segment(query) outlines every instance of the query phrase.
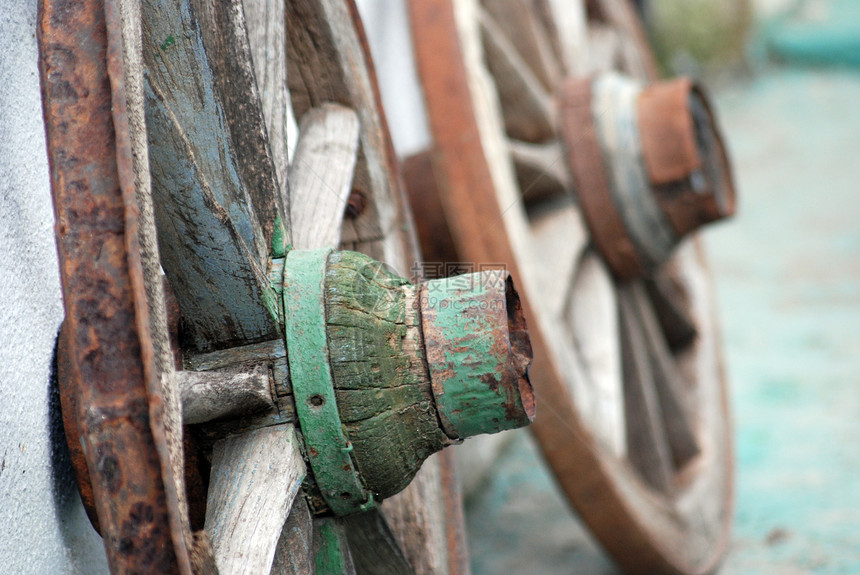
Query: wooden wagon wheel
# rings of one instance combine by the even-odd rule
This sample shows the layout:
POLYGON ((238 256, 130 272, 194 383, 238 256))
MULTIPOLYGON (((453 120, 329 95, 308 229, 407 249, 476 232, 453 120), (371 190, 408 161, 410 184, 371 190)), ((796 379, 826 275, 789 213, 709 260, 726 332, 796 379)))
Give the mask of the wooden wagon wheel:
POLYGON ((708 573, 715 570, 727 547, 732 503, 732 456, 728 396, 709 274, 699 242, 693 237, 677 245, 681 237, 707 221, 732 213, 735 196, 723 149, 704 96, 685 80, 643 87, 642 82, 655 79, 657 69, 633 9, 625 0, 566 2, 551 0, 413 0, 410 4, 412 30, 434 148, 407 160, 410 195, 424 217, 417 223, 426 259, 503 263, 521 280, 524 304, 535 348, 533 370, 539 412, 533 431, 564 493, 608 552, 627 573, 708 573), (675 212, 671 204, 691 188, 693 178, 707 179, 704 191, 675 212), (644 168, 655 167, 682 170, 662 181, 644 168), (633 189, 626 197, 648 202, 649 213, 617 198, 633 189), (646 229, 637 235, 630 222, 646 229), (655 246, 663 234, 670 240, 655 246), (627 136, 638 130, 641 140, 627 136))
POLYGON ((355 6, 339 0, 211 3, 188 0, 90 0, 73 5, 45 0, 39 14, 40 65, 66 316, 58 351, 65 426, 84 502, 104 540, 112 573, 465 573, 457 500, 444 460, 418 469, 432 453, 472 435, 524 425, 533 417, 534 403, 527 374, 531 351, 511 277, 502 270, 413 285, 404 279, 416 251, 355 6), (300 120, 293 159, 288 160, 287 135, 292 117, 300 120), (379 509, 378 500, 409 489, 379 509))

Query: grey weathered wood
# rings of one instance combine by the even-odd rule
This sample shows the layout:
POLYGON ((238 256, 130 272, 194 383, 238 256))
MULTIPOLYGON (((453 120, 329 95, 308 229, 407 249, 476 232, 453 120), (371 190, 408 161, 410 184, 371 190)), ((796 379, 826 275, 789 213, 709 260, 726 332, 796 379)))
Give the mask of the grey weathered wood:
POLYGON ((221 575, 243 574, 256 575, 270 571, 280 535, 294 498, 298 493, 305 474, 305 465, 298 447, 298 442, 292 424, 261 429, 225 439, 216 443, 213 450, 212 471, 206 511, 205 529, 209 535, 221 575))
POLYGON ((683 379, 666 342, 644 286, 638 283, 631 286, 632 293, 639 318, 643 336, 646 343, 653 371, 653 376, 670 448, 676 468, 680 468, 701 452, 694 426, 693 413, 688 391, 684 389, 683 379))
POLYGON ((180 371, 175 374, 175 380, 178 386, 182 403, 182 415, 184 424, 193 424, 226 418, 236 418, 263 411, 275 409, 267 371, 259 370, 253 373, 235 373, 180 371))
POLYGON ((553 90, 556 84, 563 75, 562 68, 554 53, 547 30, 542 25, 532 3, 527 0, 484 0, 482 4, 535 75, 547 90, 553 90))
POLYGON ((555 29, 554 38, 558 41, 561 58, 565 68, 566 75, 581 76, 588 72, 588 62, 587 23, 584 0, 573 2, 566 0, 539 0, 550 21, 555 29))
POLYGON ((355 110, 361 124, 359 153, 353 180, 353 189, 364 196, 367 205, 361 215, 346 222, 342 229, 341 240, 345 248, 363 252, 390 265, 402 275, 408 276, 414 249, 403 192, 399 185, 393 150, 387 137, 387 130, 372 70, 366 58, 366 47, 354 2, 339 0, 287 0, 286 5, 288 28, 288 81, 296 118, 300 121, 306 112, 327 102, 339 103, 355 110))
POLYGON ((242 0, 232 0, 213 2, 205 0, 191 0, 196 13, 203 41, 223 107, 236 155, 236 160, 241 170, 241 178, 252 200, 252 207, 261 226, 266 246, 270 245, 275 226, 286 223, 285 212, 271 152, 246 24, 242 0))
POLYGON ((298 496, 295 501, 281 533, 271 571, 271 575, 314 575, 313 548, 313 519, 305 498, 298 496))
POLYGON ((628 450, 628 458, 649 485, 662 492, 668 492, 672 483, 673 465, 659 400, 656 389, 645 339, 636 308, 635 298, 629 286, 620 286, 618 291, 619 303, 622 363, 624 376, 624 396, 628 450))
POLYGON ((249 43, 268 137, 269 148, 280 188, 280 193, 285 211, 289 214, 287 168, 289 160, 288 141, 288 127, 291 113, 289 95, 287 85, 286 22, 283 0, 243 0, 243 4, 249 43))
POLYGON ((582 256, 570 289, 568 304, 565 315, 566 322, 572 332, 574 346, 584 371, 582 384, 572 395, 590 431, 606 450, 620 458, 626 453, 625 413, 625 402, 622 381, 621 350, 619 340, 619 313, 614 288, 614 281, 604 261, 591 249, 582 256))
POLYGON ((325 104, 307 112, 301 120, 300 134, 290 171, 291 207, 291 224, 293 244, 296 249, 310 249, 322 247, 335 247, 339 244, 345 207, 351 190, 358 149, 359 125, 358 117, 351 109, 335 104, 325 104))
POLYGON ((209 421, 198 430, 212 440, 268 426, 295 422, 296 418, 291 385, 289 380, 285 346, 282 339, 200 354, 190 354, 185 357, 185 369, 211 373, 216 371, 228 374, 247 374, 259 371, 271 374, 271 398, 276 404, 276 408, 257 412, 235 419, 228 418, 220 421, 209 421))
POLYGON ((524 198, 527 202, 549 198, 567 193, 570 188, 570 177, 564 159, 564 153, 558 140, 554 140, 541 144, 533 144, 512 139, 508 141, 509 148, 517 174, 517 179, 524 198))
POLYGON ((145 0, 142 5, 143 21, 143 51, 146 70, 146 107, 152 185, 162 264, 178 300, 191 344, 198 349, 219 348, 246 342, 272 339, 278 335, 274 301, 265 272, 269 247, 256 215, 251 209, 251 198, 240 177, 241 171, 214 77, 190 0, 145 0))
POLYGON ((609 26, 595 23, 589 26, 588 33, 589 57, 589 63, 590 71, 595 74, 608 70, 618 69, 621 64, 621 40, 619 37, 618 31, 609 26))
POLYGON ((645 286, 664 335, 669 346, 672 351, 678 351, 691 345, 696 338, 699 330, 690 308, 690 295, 684 289, 677 279, 677 268, 674 261, 669 261, 652 277, 645 281, 645 286))
POLYGON ((487 12, 480 10, 479 16, 488 68, 494 77, 504 117, 506 132, 512 138, 536 144, 554 136, 554 112, 551 95, 538 79, 496 22, 487 12))
POLYGON ((354 515, 344 518, 344 523, 356 570, 359 575, 414 575, 415 572, 407 560, 394 535, 387 521, 380 511, 374 510, 368 512, 354 515))
POLYGON ((441 481, 440 454, 436 454, 425 461, 423 466, 408 487, 398 494, 383 503, 382 511, 392 528, 407 559, 417 575, 444 575, 449 573, 449 563, 443 487, 441 481))

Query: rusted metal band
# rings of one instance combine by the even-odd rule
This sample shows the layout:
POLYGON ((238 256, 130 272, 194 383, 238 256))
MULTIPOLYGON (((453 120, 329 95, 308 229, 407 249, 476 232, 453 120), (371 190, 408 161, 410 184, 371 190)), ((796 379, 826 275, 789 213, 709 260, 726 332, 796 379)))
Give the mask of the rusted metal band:
POLYGON ((368 509, 374 505, 373 494, 366 490, 351 455, 352 445, 344 433, 336 401, 327 345, 324 284, 328 257, 332 250, 327 248, 316 250, 291 250, 287 255, 284 272, 284 289, 283 294, 286 344, 290 368, 290 375, 300 429, 304 438, 308 458, 317 486, 330 509, 337 515, 347 515, 368 509))
POLYGON ((610 73, 597 76, 592 85, 592 111, 599 141, 611 175, 611 188, 614 202, 642 262, 649 272, 654 270, 670 256, 679 239, 656 200, 641 161, 642 154, 637 116, 637 102, 641 89, 639 83, 618 74, 610 73))
POLYGON ((164 398, 157 395, 160 389, 146 320, 147 313, 137 233, 140 217, 131 170, 133 159, 128 137, 124 41, 120 24, 121 7, 117 3, 88 0, 70 5, 65 2, 46 0, 41 4, 38 27, 41 81, 65 311, 69 374, 60 382, 62 393, 71 393, 77 401, 76 417, 110 568, 115 573, 136 572, 191 573, 185 527, 172 476, 164 470, 169 451, 159 419, 164 398))
POLYGON ((532 352, 521 307, 509 273, 503 270, 491 270, 425 282, 420 287, 421 319, 432 389, 443 431, 451 438, 461 439, 485 433, 493 433, 529 424, 535 416, 535 400, 528 373, 532 352))
POLYGON ((735 207, 735 188, 726 152, 705 92, 696 84, 685 77, 673 81, 657 83, 646 87, 639 96, 638 110, 643 162, 661 208, 677 234, 683 236, 706 224, 733 215, 735 207))
POLYGON ((598 139, 592 115, 592 79, 568 79, 561 84, 558 95, 560 118, 561 136, 566 147, 566 158, 574 180, 576 192, 594 243, 609 265, 615 275, 622 280, 628 280, 642 275, 644 270, 635 246, 629 236, 623 220, 613 200, 608 171, 598 139))
POLYGON ((656 83, 642 90, 637 102, 643 159, 650 181, 657 186, 689 177, 692 172, 701 168, 702 161, 699 155, 696 143, 692 117, 689 111, 689 99, 692 83, 688 78, 679 78, 674 80, 656 83))

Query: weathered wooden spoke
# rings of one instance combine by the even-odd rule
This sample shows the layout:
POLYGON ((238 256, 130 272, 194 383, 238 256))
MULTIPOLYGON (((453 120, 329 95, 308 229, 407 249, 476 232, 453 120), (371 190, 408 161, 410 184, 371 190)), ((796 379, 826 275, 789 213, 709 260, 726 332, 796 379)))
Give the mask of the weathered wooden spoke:
POLYGON ((481 11, 479 16, 486 52, 487 64, 490 70, 499 81, 499 97, 504 114, 506 131, 513 138, 529 142, 540 142, 552 136, 554 132, 554 113, 552 100, 550 94, 537 78, 527 63, 520 55, 515 46, 505 35, 493 18, 486 11, 481 11))
POLYGON ((534 11, 527 0, 484 0, 483 7, 492 18, 493 23, 496 28, 495 33, 502 32, 504 36, 512 45, 524 63, 547 90, 551 90, 561 73, 561 65, 550 41, 550 37, 538 14, 534 11))
POLYGON ((624 377, 624 396, 626 427, 628 446, 628 458, 652 487, 665 493, 669 491, 673 477, 672 458, 666 433, 664 415, 661 408, 646 342, 637 308, 638 304, 630 286, 619 291, 619 304, 621 328, 621 343, 624 377))
POLYGON ((533 430, 567 497, 621 566, 631 573, 708 573, 715 569, 726 548, 732 488, 727 398, 706 270, 696 239, 679 241, 694 228, 732 212, 733 191, 718 136, 703 144, 716 129, 701 92, 682 81, 645 84, 656 79, 656 65, 633 7, 625 0, 543 0, 527 3, 534 18, 525 18, 523 3, 482 0, 412 0, 412 28, 433 140, 433 170, 441 176, 434 185, 420 184, 421 194, 438 193, 457 261, 499 261, 523 278, 526 310, 536 351, 534 371, 541 414, 533 430), (535 86, 556 95, 557 118, 548 134, 528 91, 535 86), (696 171, 711 183, 699 186, 701 204, 686 194, 696 185, 689 178, 696 171), (558 68, 545 66, 544 47, 549 47, 558 68), (541 28, 547 39, 539 47, 531 34, 541 28), (608 77, 616 75, 599 87, 583 79, 608 77), (699 126, 692 100, 702 101, 699 126), (559 173, 556 153, 565 160, 559 173))
POLYGON ((509 151, 516 170, 517 179, 524 198, 528 203, 548 198, 563 196, 569 187, 569 176, 564 161, 564 152, 559 142, 555 140, 541 144, 533 144, 513 139, 509 141, 509 151))
POLYGON ((312 249, 322 247, 336 247, 339 243, 346 204, 350 194, 358 150, 359 122, 356 114, 350 109, 333 104, 326 104, 320 107, 312 109, 304 115, 300 128, 301 137, 295 151, 290 173, 292 233, 294 246, 301 249, 312 249))

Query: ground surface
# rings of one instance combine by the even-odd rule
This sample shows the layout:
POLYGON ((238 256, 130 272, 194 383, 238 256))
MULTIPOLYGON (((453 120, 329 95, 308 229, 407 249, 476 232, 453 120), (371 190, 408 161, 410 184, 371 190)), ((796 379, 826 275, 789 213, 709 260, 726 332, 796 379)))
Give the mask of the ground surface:
MULTIPOLYGON (((860 574, 860 306, 860 72, 808 71, 777 67, 720 92, 716 99, 733 157, 741 198, 739 214, 733 222, 708 231, 706 242, 717 281, 730 374, 733 383, 738 469, 738 493, 732 549, 720 575, 860 574)), ((589 540, 557 493, 530 437, 521 433, 504 454, 490 483, 468 502, 467 513, 474 574, 610 574, 616 572, 589 540)))

